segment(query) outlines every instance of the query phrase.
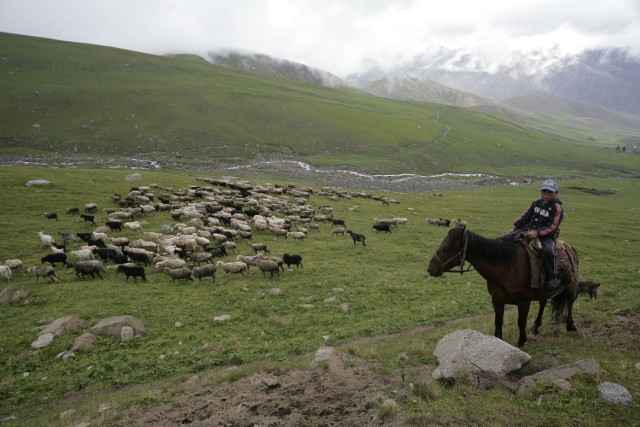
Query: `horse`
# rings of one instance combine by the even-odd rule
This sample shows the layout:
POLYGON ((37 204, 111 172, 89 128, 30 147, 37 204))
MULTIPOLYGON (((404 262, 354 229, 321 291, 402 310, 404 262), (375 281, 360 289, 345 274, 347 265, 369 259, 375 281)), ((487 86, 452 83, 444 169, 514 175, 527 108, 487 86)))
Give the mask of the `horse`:
POLYGON ((536 300, 540 302, 538 314, 531 330, 531 334, 537 334, 542 322, 542 316, 548 299, 551 298, 552 318, 559 319, 564 313, 567 331, 577 331, 573 321, 573 304, 577 297, 579 271, 576 251, 566 244, 567 255, 573 260, 574 270, 570 280, 562 280, 556 289, 546 290, 531 287, 531 269, 529 259, 524 246, 514 238, 507 236, 497 239, 488 239, 472 232, 463 225, 450 230, 441 243, 428 265, 428 273, 432 276, 437 277, 459 266, 461 274, 470 271, 471 267, 464 269, 465 262, 469 262, 474 269, 486 280, 495 315, 495 337, 502 339, 502 330, 504 318, 504 309, 506 304, 518 306, 518 322, 519 334, 518 347, 523 347, 527 339, 526 324, 531 302, 536 300))

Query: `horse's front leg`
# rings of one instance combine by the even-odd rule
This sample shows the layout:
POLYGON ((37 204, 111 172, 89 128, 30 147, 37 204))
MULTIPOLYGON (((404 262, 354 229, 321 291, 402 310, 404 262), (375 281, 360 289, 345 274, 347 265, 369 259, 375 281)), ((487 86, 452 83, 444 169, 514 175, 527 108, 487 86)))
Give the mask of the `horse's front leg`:
POLYGON ((494 321, 495 329, 494 336, 502 340, 502 332, 504 317, 504 311, 505 305, 494 300, 492 302, 494 310, 495 316, 494 321))
POLYGON ((573 319, 572 311, 573 305, 573 301, 568 301, 567 306, 566 331, 570 332, 577 331, 577 329, 575 326, 573 319))
POLYGON ((523 347, 523 346, 527 340, 526 331, 526 326, 528 314, 530 307, 530 301, 525 302, 518 303, 518 322, 519 334, 518 347, 523 347))
POLYGON ((539 303, 539 308, 537 316, 532 327, 530 331, 531 334, 537 334, 542 324, 542 320, 544 312, 547 302, 546 298, 545 300, 540 300, 539 303))

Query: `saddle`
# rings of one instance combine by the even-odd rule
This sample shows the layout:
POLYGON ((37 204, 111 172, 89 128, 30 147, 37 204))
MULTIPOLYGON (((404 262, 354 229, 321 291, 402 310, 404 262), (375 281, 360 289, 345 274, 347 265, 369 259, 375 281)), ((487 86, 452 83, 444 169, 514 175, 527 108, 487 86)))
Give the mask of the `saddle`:
MULTIPOLYGON (((531 287, 535 289, 541 288, 545 280, 544 270, 541 258, 542 246, 538 239, 530 239, 532 240, 523 239, 522 243, 529 258, 531 275, 531 287)), ((574 276, 575 270, 574 266, 575 264, 571 256, 569 256, 568 250, 573 248, 569 244, 561 240, 556 240, 555 245, 555 255, 556 263, 560 280, 564 283, 571 282, 574 276)))

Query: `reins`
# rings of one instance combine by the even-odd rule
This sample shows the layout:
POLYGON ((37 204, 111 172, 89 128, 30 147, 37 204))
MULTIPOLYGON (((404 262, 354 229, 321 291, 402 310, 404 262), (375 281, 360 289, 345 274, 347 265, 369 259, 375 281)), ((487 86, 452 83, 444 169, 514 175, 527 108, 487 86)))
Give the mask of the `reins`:
MULTIPOLYGON (((464 244, 462 249, 451 257, 444 261, 439 257, 437 253, 433 256, 442 264, 443 268, 448 262, 455 260, 460 255, 460 274, 462 275, 466 272, 475 271, 470 269, 474 268, 470 263, 469 266, 465 271, 464 266, 466 260, 466 256, 468 245, 468 232, 466 229, 464 232, 464 244)), ((457 271, 446 270, 448 271, 443 271, 443 273, 453 273, 457 271)))

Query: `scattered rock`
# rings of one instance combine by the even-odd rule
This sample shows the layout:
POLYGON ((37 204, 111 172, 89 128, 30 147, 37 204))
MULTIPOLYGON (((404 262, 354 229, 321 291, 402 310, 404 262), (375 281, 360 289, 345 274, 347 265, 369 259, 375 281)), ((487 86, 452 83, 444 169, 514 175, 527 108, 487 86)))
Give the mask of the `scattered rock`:
POLYGON ((350 310, 350 305, 347 303, 342 303, 341 305, 340 303, 340 308, 344 313, 348 313, 350 310))
POLYGON ((326 298, 324 301, 325 304, 335 304, 337 301, 336 297, 328 297, 330 298, 326 298))
POLYGON ((50 184, 50 181, 42 179, 36 179, 34 180, 29 180, 26 184, 27 187, 33 186, 46 185, 50 184))
POLYGON ((332 357, 335 351, 335 347, 320 347, 316 352, 313 360, 311 365, 314 369, 318 367, 321 363, 329 361, 332 357))
POLYGON ((91 332, 96 335, 121 337, 121 331, 124 326, 130 326, 134 331, 134 336, 140 336, 146 334, 146 329, 143 324, 132 316, 128 315, 122 316, 115 316, 103 319, 91 328, 91 332))
POLYGON ((122 342, 126 342, 134 338, 135 334, 135 332, 133 328, 129 326, 123 326, 120 333, 120 338, 122 342))
POLYGON ((29 292, 27 288, 15 285, 11 285, 0 292, 0 304, 15 302, 19 301, 28 297, 29 296, 29 292))
POLYGON ((632 397, 629 391, 624 387, 618 384, 610 382, 605 382, 598 385, 598 390, 600 394, 600 398, 604 401, 609 403, 625 405, 631 403, 632 397))
POLYGON ((224 314, 226 315, 223 315, 214 317, 214 322, 219 323, 223 323, 230 320, 232 316, 224 314))
POLYGON ((96 336, 90 332, 86 332, 76 338, 72 347, 71 351, 86 351, 93 347, 96 341, 96 336))
POLYGON ((283 293, 282 289, 280 288, 272 288, 266 293, 270 296, 281 296, 283 293))
POLYGON ((74 316, 66 316, 55 320, 47 326, 42 330, 41 334, 50 333, 60 336, 68 332, 86 329, 88 326, 87 322, 74 316))
POLYGON ((41 349, 47 346, 52 342, 55 337, 55 334, 51 333, 45 333, 40 335, 39 335, 37 339, 33 342, 32 341, 31 347, 35 349, 41 349))
POLYGON ((583 360, 570 364, 563 365, 538 372, 532 375, 522 378, 519 384, 517 391, 519 395, 529 395, 538 381, 542 381, 553 382, 559 379, 565 380, 570 378, 574 375, 580 373, 587 373, 592 374, 600 372, 602 368, 595 360, 591 359, 587 360, 583 360))
POLYGON ((139 173, 134 173, 130 175, 126 175, 124 179, 126 180, 124 181, 131 181, 142 180, 142 175, 139 173))

